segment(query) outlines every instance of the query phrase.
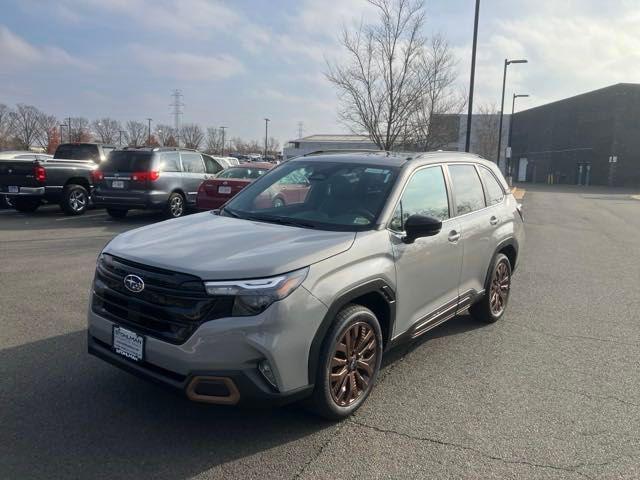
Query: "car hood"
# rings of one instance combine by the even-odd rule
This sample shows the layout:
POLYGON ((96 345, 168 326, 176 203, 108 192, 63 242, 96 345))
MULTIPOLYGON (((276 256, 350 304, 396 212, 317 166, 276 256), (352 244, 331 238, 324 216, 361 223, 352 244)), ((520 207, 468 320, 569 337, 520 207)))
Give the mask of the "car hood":
POLYGON ((217 216, 209 211, 147 226, 118 235, 105 248, 104 252, 145 265, 196 275, 204 280, 224 280, 266 277, 302 268, 348 250, 354 242, 355 232, 338 232, 317 230, 217 216))

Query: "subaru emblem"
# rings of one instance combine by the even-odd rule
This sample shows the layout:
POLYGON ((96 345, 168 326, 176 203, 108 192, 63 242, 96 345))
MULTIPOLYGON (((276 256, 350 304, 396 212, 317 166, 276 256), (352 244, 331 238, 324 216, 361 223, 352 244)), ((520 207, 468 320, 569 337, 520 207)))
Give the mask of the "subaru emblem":
POLYGON ((125 276, 123 281, 125 288, 134 293, 138 293, 144 290, 145 286, 144 281, 137 275, 130 274, 125 276))

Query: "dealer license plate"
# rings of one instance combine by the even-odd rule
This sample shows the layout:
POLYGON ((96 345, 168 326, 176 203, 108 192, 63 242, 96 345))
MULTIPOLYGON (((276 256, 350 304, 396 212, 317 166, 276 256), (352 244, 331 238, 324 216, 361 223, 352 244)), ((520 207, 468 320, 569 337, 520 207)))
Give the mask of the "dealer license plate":
POLYGON ((112 344, 114 352, 118 354, 136 361, 140 361, 143 359, 144 349, 144 337, 122 327, 114 326, 113 329, 113 342, 112 344))

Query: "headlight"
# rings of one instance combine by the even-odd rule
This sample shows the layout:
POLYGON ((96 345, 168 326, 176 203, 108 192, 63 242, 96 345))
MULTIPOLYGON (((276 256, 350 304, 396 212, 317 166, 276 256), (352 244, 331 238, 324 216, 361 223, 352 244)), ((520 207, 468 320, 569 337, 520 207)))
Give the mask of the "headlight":
POLYGON ((309 267, 274 277, 259 279, 232 281, 210 281, 205 283, 207 294, 214 296, 234 296, 232 316, 253 316, 267 309, 271 304, 288 296, 302 284, 306 277, 309 267))

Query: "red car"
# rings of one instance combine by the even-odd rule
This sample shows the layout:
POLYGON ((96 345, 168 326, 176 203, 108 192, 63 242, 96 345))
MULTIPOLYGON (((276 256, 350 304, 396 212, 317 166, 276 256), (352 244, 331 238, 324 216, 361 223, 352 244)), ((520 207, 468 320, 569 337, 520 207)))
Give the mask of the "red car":
MULTIPOLYGON (((196 205, 199 210, 209 210, 219 208, 239 192, 243 188, 275 166, 270 163, 255 162, 241 164, 223 171, 214 179, 204 181, 199 188, 196 200, 196 205)), ((309 186, 307 179, 302 177, 290 178, 286 176, 257 199, 260 208, 264 208, 270 205, 276 208, 305 201, 309 186)))

